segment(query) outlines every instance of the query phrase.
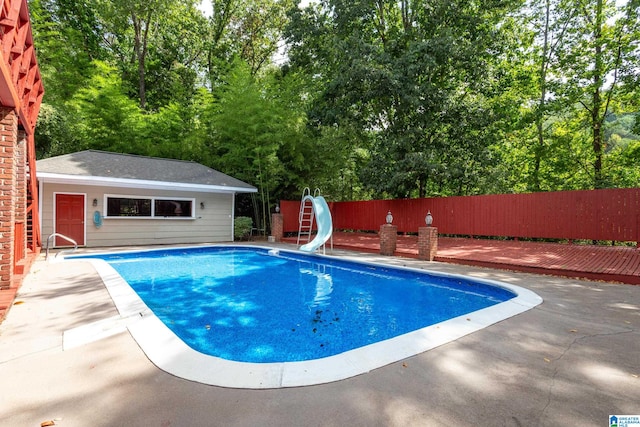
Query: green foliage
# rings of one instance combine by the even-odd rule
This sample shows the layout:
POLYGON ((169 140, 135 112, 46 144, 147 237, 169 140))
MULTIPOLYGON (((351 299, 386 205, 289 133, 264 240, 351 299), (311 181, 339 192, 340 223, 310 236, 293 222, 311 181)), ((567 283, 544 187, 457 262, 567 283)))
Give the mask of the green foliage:
POLYGON ((247 240, 251 234, 251 230, 253 226, 253 222, 250 217, 238 216, 240 217, 235 217, 234 222, 234 240, 247 240))
POLYGON ((497 26, 508 9, 501 3, 486 3, 481 10, 470 2, 432 1, 428 8, 413 8, 406 2, 381 2, 378 9, 368 2, 327 2, 325 7, 311 7, 294 15, 288 36, 295 46, 292 51, 293 65, 301 68, 313 66, 312 72, 325 77, 324 90, 319 93, 311 112, 318 126, 355 127, 366 138, 359 146, 371 148, 369 162, 360 172, 361 181, 378 196, 411 197, 437 193, 444 194, 475 193, 495 161, 488 147, 494 143, 496 115, 487 95, 500 89, 492 75, 492 57, 502 48, 497 26))
POLYGON ((303 187, 320 187, 330 200, 539 191, 639 185, 639 50, 639 2, 552 0, 543 2, 442 0, 415 2, 321 0, 301 9, 291 0, 212 0, 213 16, 204 18, 192 0, 34 0, 30 2, 34 37, 46 93, 35 135, 39 158, 90 148, 197 161, 257 186, 260 194, 241 203, 256 209, 252 216, 260 228, 267 226, 270 209, 278 199, 298 199, 303 187), (288 59, 274 54, 285 38, 288 59))
POLYGON ((527 10, 531 16, 537 39, 529 48, 538 70, 534 88, 538 94, 537 107, 531 111, 537 125, 536 136, 525 143, 531 146, 531 171, 529 188, 535 191, 546 188, 557 189, 553 175, 561 176, 565 171, 558 167, 572 167, 571 179, 558 181, 563 185, 569 185, 573 188, 597 188, 615 185, 610 168, 613 164, 605 158, 611 150, 611 136, 607 122, 617 113, 626 113, 621 108, 629 94, 638 91, 630 75, 637 75, 637 51, 635 47, 639 26, 637 2, 615 2, 611 0, 599 0, 576 7, 574 1, 532 2, 527 10))
POLYGON ((46 90, 45 101, 59 110, 61 105, 73 96, 77 90, 83 87, 86 81, 94 71, 92 60, 101 58, 103 53, 93 29, 96 25, 93 9, 89 6, 82 7, 74 1, 56 1, 36 0, 29 3, 33 34, 37 49, 37 55, 40 69, 46 90))
POLYGON ((237 62, 227 79, 227 84, 220 92, 215 103, 211 105, 210 118, 212 163, 214 167, 237 178, 254 185, 259 189, 261 203, 260 224, 266 224, 272 194, 283 181, 284 165, 278 157, 278 150, 286 144, 297 145, 292 141, 299 137, 294 123, 296 119, 278 97, 279 91, 273 86, 273 81, 267 78, 261 84, 253 77, 249 66, 242 62, 237 62))
POLYGON ((73 124, 69 122, 69 115, 53 106, 49 104, 42 104, 40 109, 37 126, 35 130, 36 152, 37 159, 64 154, 75 151, 75 147, 78 147, 79 142, 73 130, 73 124))
POLYGON ((74 129, 81 149, 93 148, 101 150, 128 153, 136 153, 144 151, 139 137, 143 124, 143 114, 138 107, 136 102, 128 97, 123 93, 121 81, 115 69, 102 62, 94 61, 96 71, 86 86, 78 91, 68 104, 69 108, 75 119, 74 129))

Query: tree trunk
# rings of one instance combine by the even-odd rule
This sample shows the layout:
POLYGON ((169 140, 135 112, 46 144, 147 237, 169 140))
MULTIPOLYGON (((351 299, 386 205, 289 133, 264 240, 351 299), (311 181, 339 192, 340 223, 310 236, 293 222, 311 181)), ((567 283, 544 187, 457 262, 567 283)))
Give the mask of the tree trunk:
POLYGON ((153 10, 149 10, 146 17, 146 20, 138 17, 135 13, 132 13, 132 18, 134 29, 134 48, 138 69, 138 80, 139 98, 140 102, 139 105, 142 110, 146 110, 146 88, 145 84, 146 70, 146 58, 148 50, 148 41, 150 22, 153 15, 153 10))
POLYGON ((591 113, 592 117, 592 144, 595 157, 594 164, 594 188, 602 188, 604 185, 602 177, 603 134, 603 124, 606 111, 602 112, 602 102, 601 93, 603 82, 603 51, 602 29, 603 23, 603 0, 597 0, 596 9, 596 16, 594 32, 594 40, 595 66, 593 78, 594 85, 593 98, 593 105, 591 113))
POLYGON ((543 48, 542 58, 540 66, 540 73, 539 77, 540 83, 540 95, 536 120, 537 140, 537 146, 534 151, 533 191, 540 191, 540 169, 544 148, 544 126, 546 95, 546 85, 549 44, 550 1, 546 0, 545 5, 545 16, 543 48))

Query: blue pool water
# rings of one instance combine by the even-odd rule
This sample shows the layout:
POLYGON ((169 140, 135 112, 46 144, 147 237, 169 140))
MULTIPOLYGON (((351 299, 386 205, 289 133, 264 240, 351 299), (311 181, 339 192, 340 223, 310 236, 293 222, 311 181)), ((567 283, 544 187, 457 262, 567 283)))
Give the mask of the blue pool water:
POLYGON ((291 252, 270 253, 269 249, 245 247, 201 247, 75 257, 104 259, 125 279, 154 313, 178 336, 191 347, 199 352, 229 360, 255 363, 300 361, 327 357, 404 334, 514 298, 515 294, 509 290, 459 277, 439 277, 424 272, 363 264, 291 252))

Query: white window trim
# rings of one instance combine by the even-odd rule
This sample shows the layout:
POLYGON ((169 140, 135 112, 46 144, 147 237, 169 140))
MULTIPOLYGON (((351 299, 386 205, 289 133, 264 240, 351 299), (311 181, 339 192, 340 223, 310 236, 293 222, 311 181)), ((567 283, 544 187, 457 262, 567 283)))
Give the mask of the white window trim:
POLYGON ((125 195, 119 194, 103 194, 103 218, 113 220, 113 219, 120 220, 124 219, 135 220, 195 220, 196 218, 195 214, 196 210, 196 199, 192 198, 165 196, 130 195, 132 194, 125 195), (151 216, 107 216, 108 210, 108 198, 144 199, 151 200, 151 216), (189 217, 183 216, 155 216, 155 200, 165 200, 190 201, 192 205, 191 214, 189 217))

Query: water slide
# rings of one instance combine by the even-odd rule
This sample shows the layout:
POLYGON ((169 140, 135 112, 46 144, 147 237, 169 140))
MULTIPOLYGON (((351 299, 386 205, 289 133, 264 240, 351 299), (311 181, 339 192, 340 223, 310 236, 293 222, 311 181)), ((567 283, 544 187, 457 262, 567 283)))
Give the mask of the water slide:
POLYGON ((316 251, 321 246, 327 242, 331 238, 333 229, 331 213, 327 203, 323 196, 318 196, 314 197, 310 195, 306 195, 302 201, 303 205, 307 199, 311 201, 315 215, 315 219, 317 226, 317 233, 314 239, 310 242, 300 247, 300 251, 312 252, 316 251))

